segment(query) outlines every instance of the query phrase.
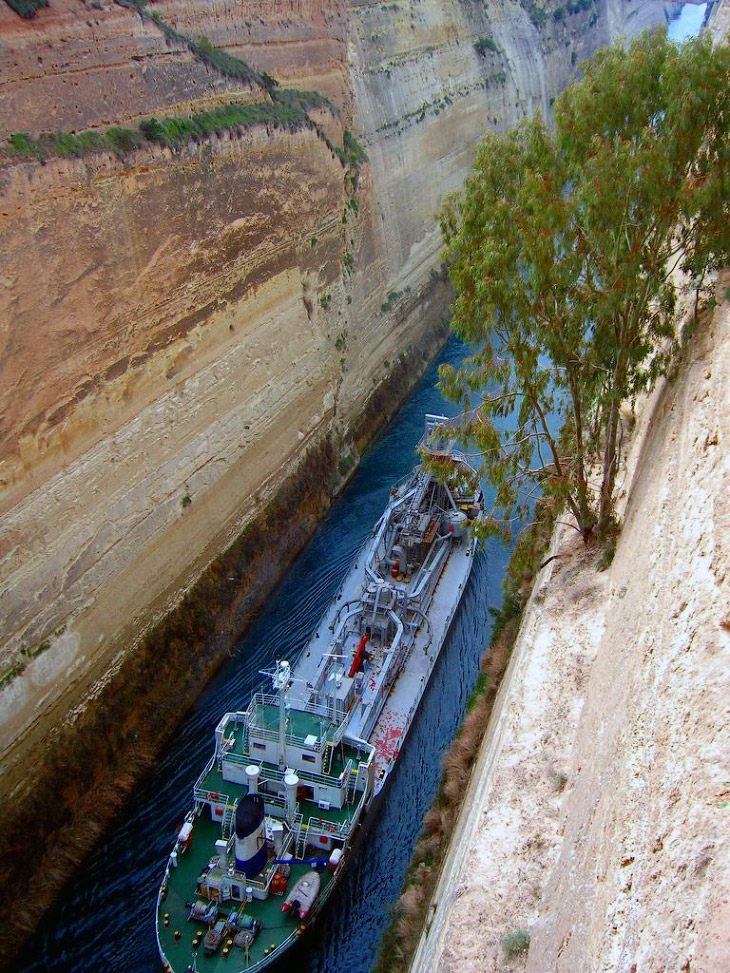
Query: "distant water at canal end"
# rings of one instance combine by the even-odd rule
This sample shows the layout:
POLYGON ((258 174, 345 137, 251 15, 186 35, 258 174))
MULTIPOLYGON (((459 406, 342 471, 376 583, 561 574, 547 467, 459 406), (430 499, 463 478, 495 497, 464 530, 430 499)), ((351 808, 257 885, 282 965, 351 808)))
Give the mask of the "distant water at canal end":
POLYGON ((702 4, 685 4, 678 15, 669 22, 668 29, 668 36, 677 43, 699 34, 704 20, 707 4, 702 4))
MULTIPOLYGON (((47 918, 18 968, 26 973, 152 973, 160 968, 153 934, 156 893, 180 821, 190 805, 193 784, 214 746, 214 728, 224 711, 243 708, 262 678, 257 671, 280 655, 294 659, 319 620, 348 567, 385 506, 391 486, 417 462, 415 447, 422 432, 424 413, 453 411, 435 388, 438 366, 433 365, 381 439, 364 457, 360 470, 334 506, 223 670, 202 693, 161 758, 155 776, 135 794, 129 810, 47 918)), ((479 660, 489 638, 490 620, 487 605, 499 605, 507 552, 495 541, 476 557, 470 582, 386 794, 358 852, 344 876, 337 893, 311 934, 299 945, 295 967, 303 973, 368 973, 389 917, 388 905, 397 899, 420 825, 437 787, 440 756, 450 744, 475 681, 479 660)), ((463 356, 464 347, 452 339, 440 360, 455 363, 463 356)))

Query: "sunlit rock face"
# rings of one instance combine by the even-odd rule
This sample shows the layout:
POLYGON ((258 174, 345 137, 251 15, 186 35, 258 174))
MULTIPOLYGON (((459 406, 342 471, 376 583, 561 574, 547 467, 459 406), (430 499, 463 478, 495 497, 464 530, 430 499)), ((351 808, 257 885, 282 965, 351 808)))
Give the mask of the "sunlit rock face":
MULTIPOLYGON (((388 2, 161 2, 150 8, 182 35, 220 47, 289 87, 317 90, 333 103, 310 113, 315 126, 290 131, 269 125, 169 148, 148 144, 119 158, 111 152, 37 162, 5 156, 0 163, 2 276, 0 295, 0 666, 5 673, 23 669, 2 691, 8 744, 47 712, 60 717, 136 638, 176 602, 214 556, 234 538, 311 445, 330 433, 345 450, 364 406, 399 356, 415 356, 445 313, 449 297, 440 276, 440 237, 434 217, 446 194, 461 187, 483 133, 507 128, 536 109, 549 118, 553 98, 596 47, 664 20, 664 4, 617 0, 565 4, 416 0, 388 2), (369 157, 357 168, 335 154, 348 128, 369 157)), ((0 70, 4 104, 0 135, 136 126, 143 118, 185 115, 227 103, 268 101, 264 89, 222 75, 135 11, 106 0, 55 0, 29 21, 20 20, 5 3, 0 6, 0 70)))

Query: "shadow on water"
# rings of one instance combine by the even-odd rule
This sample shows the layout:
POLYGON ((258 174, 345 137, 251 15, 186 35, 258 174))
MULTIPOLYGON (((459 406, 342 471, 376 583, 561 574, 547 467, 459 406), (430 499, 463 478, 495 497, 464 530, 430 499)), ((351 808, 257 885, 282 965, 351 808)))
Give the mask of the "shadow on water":
MULTIPOLYGON (((244 707, 261 678, 257 671, 280 654, 294 659, 321 616, 346 570, 385 505, 390 487, 414 465, 425 412, 453 411, 434 387, 437 377, 434 364, 377 444, 366 454, 361 467, 237 649, 236 654, 200 696, 161 757, 156 772, 136 794, 124 818, 112 830, 43 924, 17 970, 65 973, 148 973, 159 968, 154 937, 154 910, 157 888, 179 823, 190 802, 192 785, 213 747, 213 730, 223 712, 244 707)), ((391 783, 337 895, 310 937, 301 944, 296 963, 299 970, 365 973, 372 965, 379 938, 388 920, 387 904, 397 898, 422 818, 437 788, 440 754, 446 749, 461 719, 489 633, 487 602, 498 603, 507 554, 495 541, 476 557, 471 580, 391 783)), ((440 359, 456 363, 463 356, 463 346, 451 340, 440 359)))

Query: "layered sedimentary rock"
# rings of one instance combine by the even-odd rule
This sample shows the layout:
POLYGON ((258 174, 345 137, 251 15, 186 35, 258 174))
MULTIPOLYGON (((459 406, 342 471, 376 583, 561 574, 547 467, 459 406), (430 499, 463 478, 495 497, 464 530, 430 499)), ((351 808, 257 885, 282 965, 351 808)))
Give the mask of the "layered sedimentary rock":
MULTIPOLYGON (((363 407, 398 357, 413 354, 446 309, 434 212, 467 174, 477 141, 489 127, 503 129, 536 108, 549 115, 552 99, 584 57, 619 33, 629 34, 664 17, 664 5, 626 2, 552 4, 411 0, 407 2, 163 3, 150 7, 181 35, 225 50, 287 86, 316 90, 332 100, 294 130, 269 125, 187 142, 173 149, 147 143, 135 151, 36 161, 4 155, 0 223, 4 286, 0 298, 0 637, 4 739, 9 747, 50 714, 60 718, 158 616, 171 608, 214 556, 233 539, 310 446, 331 433, 345 452, 363 407), (353 130, 370 161, 358 163, 341 152, 346 129, 353 130)), ((266 90, 221 73, 136 10, 103 0, 53 0, 30 21, 21 21, 4 3, 0 9, 2 133, 94 130, 208 109, 231 101, 269 103, 266 90)))

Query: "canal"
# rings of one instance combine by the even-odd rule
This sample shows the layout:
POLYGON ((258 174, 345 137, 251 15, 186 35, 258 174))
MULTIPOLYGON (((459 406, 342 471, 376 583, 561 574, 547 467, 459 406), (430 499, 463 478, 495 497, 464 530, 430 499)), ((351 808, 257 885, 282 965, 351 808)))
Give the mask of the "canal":
MULTIPOLYGON (((280 655, 294 658, 317 623, 352 559, 384 507, 391 486, 414 465, 425 412, 452 412, 436 388, 438 362, 432 366, 377 444, 367 453, 355 478, 335 504, 311 541, 221 672, 204 690, 161 757, 157 771, 137 793, 128 810, 47 917, 16 968, 23 973, 150 973, 160 968, 154 937, 154 915, 157 890, 176 831, 191 798, 192 785, 213 748, 213 731, 223 711, 242 708, 261 679, 258 670, 280 655)), ((297 954, 296 969, 302 973, 368 973, 389 918, 388 906, 397 899, 423 817, 438 784, 440 758, 460 723, 490 631, 489 606, 499 605, 507 551, 494 540, 476 558, 471 579, 390 785, 357 856, 341 883, 339 892, 297 954)), ((699 33, 707 5, 686 4, 669 25, 669 35, 678 42, 699 33)), ((439 360, 456 364, 464 354, 464 347, 452 339, 439 360)))
MULTIPOLYGON (((154 909, 157 890, 178 825, 190 803, 193 783, 212 750, 214 729, 223 711, 243 708, 262 678, 257 671, 280 655, 294 659, 316 624, 352 560, 385 506, 391 486, 414 465, 425 413, 452 411, 435 387, 438 363, 432 365, 388 429, 365 457, 357 473, 222 671, 204 690, 161 757, 156 772, 136 794, 124 818, 113 829, 45 921, 23 959, 22 970, 49 973, 149 973, 159 968, 154 935, 154 909)), ((489 605, 499 604, 507 555, 502 545, 494 541, 478 554, 467 590, 383 802, 332 903, 296 956, 299 971, 368 973, 389 915, 388 906, 397 899, 421 822, 438 785, 440 755, 447 748, 462 717, 490 631, 489 605)), ((463 356, 464 347, 452 339, 439 360, 455 363, 463 356)))

